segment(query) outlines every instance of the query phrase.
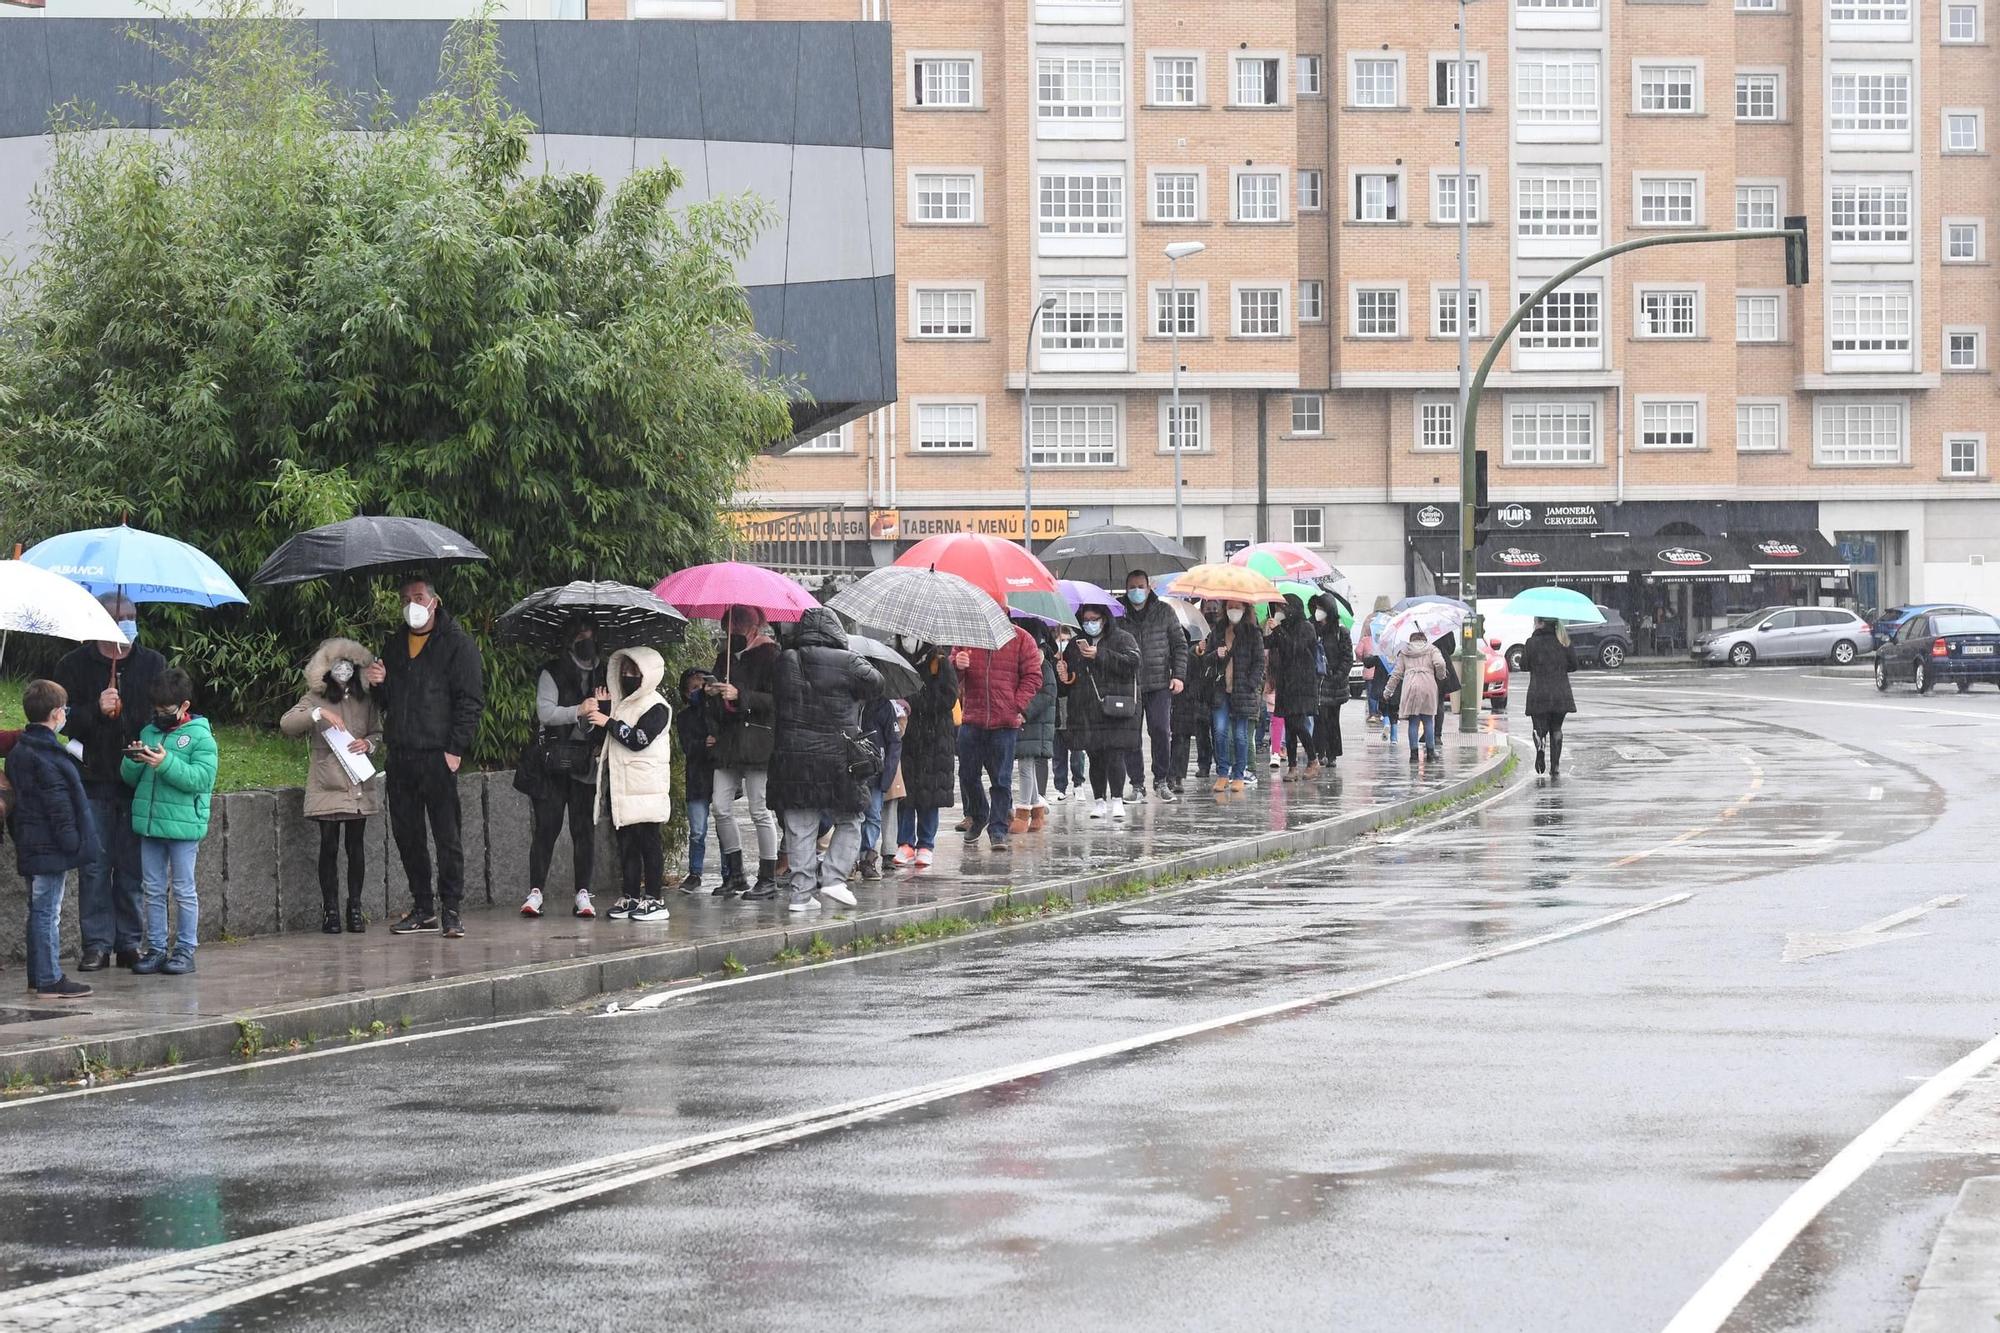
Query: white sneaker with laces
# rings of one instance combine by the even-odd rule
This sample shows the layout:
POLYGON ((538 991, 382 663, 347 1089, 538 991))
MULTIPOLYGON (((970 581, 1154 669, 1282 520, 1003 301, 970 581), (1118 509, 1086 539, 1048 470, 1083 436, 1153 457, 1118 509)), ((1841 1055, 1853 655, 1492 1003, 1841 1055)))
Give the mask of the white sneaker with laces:
POLYGON ((808 896, 801 898, 794 898, 788 905, 787 909, 790 913, 799 914, 822 909, 822 905, 817 896, 808 896))
POLYGON ((1100 798, 1095 800, 1092 804, 1089 817, 1093 819, 1103 819, 1109 811, 1109 806, 1106 800, 1100 798))
POLYGON ((538 887, 530 890, 520 909, 520 915, 529 918, 540 918, 543 914, 543 893, 538 887))
POLYGON ((1281 765, 1280 756, 1275 750, 1271 754, 1269 760, 1269 768, 1274 769, 1278 769, 1281 765))
POLYGON ((1122 820, 1126 818, 1126 809, 1125 802, 1119 798, 1113 798, 1110 802, 1110 815, 1113 820, 1122 820))
POLYGON ((650 898, 637 905, 628 918, 635 923, 651 923, 667 921, 670 916, 669 908, 661 899, 650 898))
POLYGON ((579 918, 594 919, 596 912, 589 892, 580 890, 576 894, 573 915, 579 918))
POLYGON ((639 900, 632 898, 621 898, 615 901, 608 913, 608 919, 614 921, 631 919, 641 906, 639 900))
POLYGON ((844 906, 852 907, 858 905, 858 900, 846 884, 837 882, 820 886, 820 895, 844 906))

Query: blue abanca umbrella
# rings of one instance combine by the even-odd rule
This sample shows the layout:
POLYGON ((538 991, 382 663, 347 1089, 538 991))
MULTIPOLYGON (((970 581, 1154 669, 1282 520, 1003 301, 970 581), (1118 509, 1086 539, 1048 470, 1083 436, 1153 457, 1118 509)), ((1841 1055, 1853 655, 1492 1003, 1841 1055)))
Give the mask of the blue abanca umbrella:
POLYGON ((1515 595, 1506 608, 1510 614, 1555 620, 1573 624, 1596 624, 1604 622, 1605 617, 1587 596, 1576 590, 1551 586, 1529 588, 1515 595))
POLYGON ((132 602, 173 602, 207 607, 248 602, 238 587, 212 558, 186 542, 124 526, 71 532, 48 538, 24 553, 22 559, 79 584, 95 595, 119 592, 132 602))

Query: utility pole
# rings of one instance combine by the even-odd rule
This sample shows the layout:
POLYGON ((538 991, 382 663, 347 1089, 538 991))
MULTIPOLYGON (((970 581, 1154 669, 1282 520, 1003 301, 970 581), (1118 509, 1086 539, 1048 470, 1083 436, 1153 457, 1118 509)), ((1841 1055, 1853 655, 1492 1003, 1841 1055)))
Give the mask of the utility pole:
POLYGON ((1043 299, 1034 309, 1029 320, 1024 363, 1024 395, 1022 415, 1022 433, 1024 480, 1023 534, 1022 543, 1025 551, 1033 556, 1033 481, 1034 469, 1031 414, 1032 406, 1032 376, 1035 358, 1034 354, 1042 319, 1057 305, 1057 298, 1052 295, 1043 299))

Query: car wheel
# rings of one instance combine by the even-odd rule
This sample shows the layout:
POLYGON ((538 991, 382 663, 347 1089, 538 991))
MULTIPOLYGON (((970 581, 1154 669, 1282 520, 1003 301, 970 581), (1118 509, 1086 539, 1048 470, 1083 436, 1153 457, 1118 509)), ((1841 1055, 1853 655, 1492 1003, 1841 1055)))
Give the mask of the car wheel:
POLYGON ((1623 643, 1615 640, 1604 643, 1600 651, 1599 658, 1604 669, 1615 670, 1621 668, 1626 658, 1627 650, 1623 643))
POLYGON ((1887 692, 1890 684, 1889 674, 1886 663, 1878 658, 1874 665, 1874 678, 1878 692, 1887 692))
POLYGON ((1508 701, 1507 694, 1493 696, 1490 702, 1491 711, 1495 713, 1503 713, 1507 711, 1508 701))
POLYGON ((1973 682, 1962 680, 1956 683, 1957 691, 1962 694, 1970 693, 1973 682))
POLYGON ((1523 670, 1523 649, 1519 646, 1514 646, 1506 650, 1505 659, 1510 671, 1515 672, 1523 670))
POLYGON ((1756 653, 1753 647, 1746 643, 1738 643, 1731 647, 1727 656, 1731 665, 1738 667, 1747 667, 1753 664, 1756 659, 1756 653))
POLYGON ((1923 661, 1919 660, 1914 666, 1914 679, 1915 687, 1918 693, 1927 695, 1931 692, 1933 684, 1928 667, 1923 661))
POLYGON ((1840 640, 1832 647, 1831 658, 1834 664, 1843 666, 1852 664, 1858 655, 1856 646, 1853 642, 1846 640, 1840 640))

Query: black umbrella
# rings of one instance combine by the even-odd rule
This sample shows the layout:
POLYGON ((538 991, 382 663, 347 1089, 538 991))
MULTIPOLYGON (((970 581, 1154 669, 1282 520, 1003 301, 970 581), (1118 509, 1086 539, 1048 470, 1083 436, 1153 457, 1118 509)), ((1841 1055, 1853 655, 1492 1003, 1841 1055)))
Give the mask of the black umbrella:
POLYGON ((850 634, 847 639, 850 650, 867 659, 883 677, 885 697, 893 699, 908 699, 923 689, 923 677, 895 648, 876 639, 864 635, 850 634))
POLYGON ((1152 576, 1185 570, 1200 562, 1192 552, 1171 538, 1153 531, 1120 525, 1109 525, 1075 532, 1054 541, 1039 554, 1042 561, 1058 577, 1094 583, 1107 588, 1122 588, 1127 575, 1136 568, 1152 576))
POLYGON ((297 534, 272 552, 253 577, 254 584, 268 586, 299 583, 344 574, 390 572, 409 569, 425 570, 455 564, 486 561, 488 556, 465 537, 444 526, 426 520, 395 516, 360 516, 297 534))
POLYGON ((575 581, 566 585, 541 589, 519 602, 501 616, 498 627, 498 642, 521 644, 552 652, 561 650, 569 626, 585 621, 595 626, 600 653, 638 646, 655 646, 679 639, 686 629, 687 618, 648 590, 614 582, 575 581))

